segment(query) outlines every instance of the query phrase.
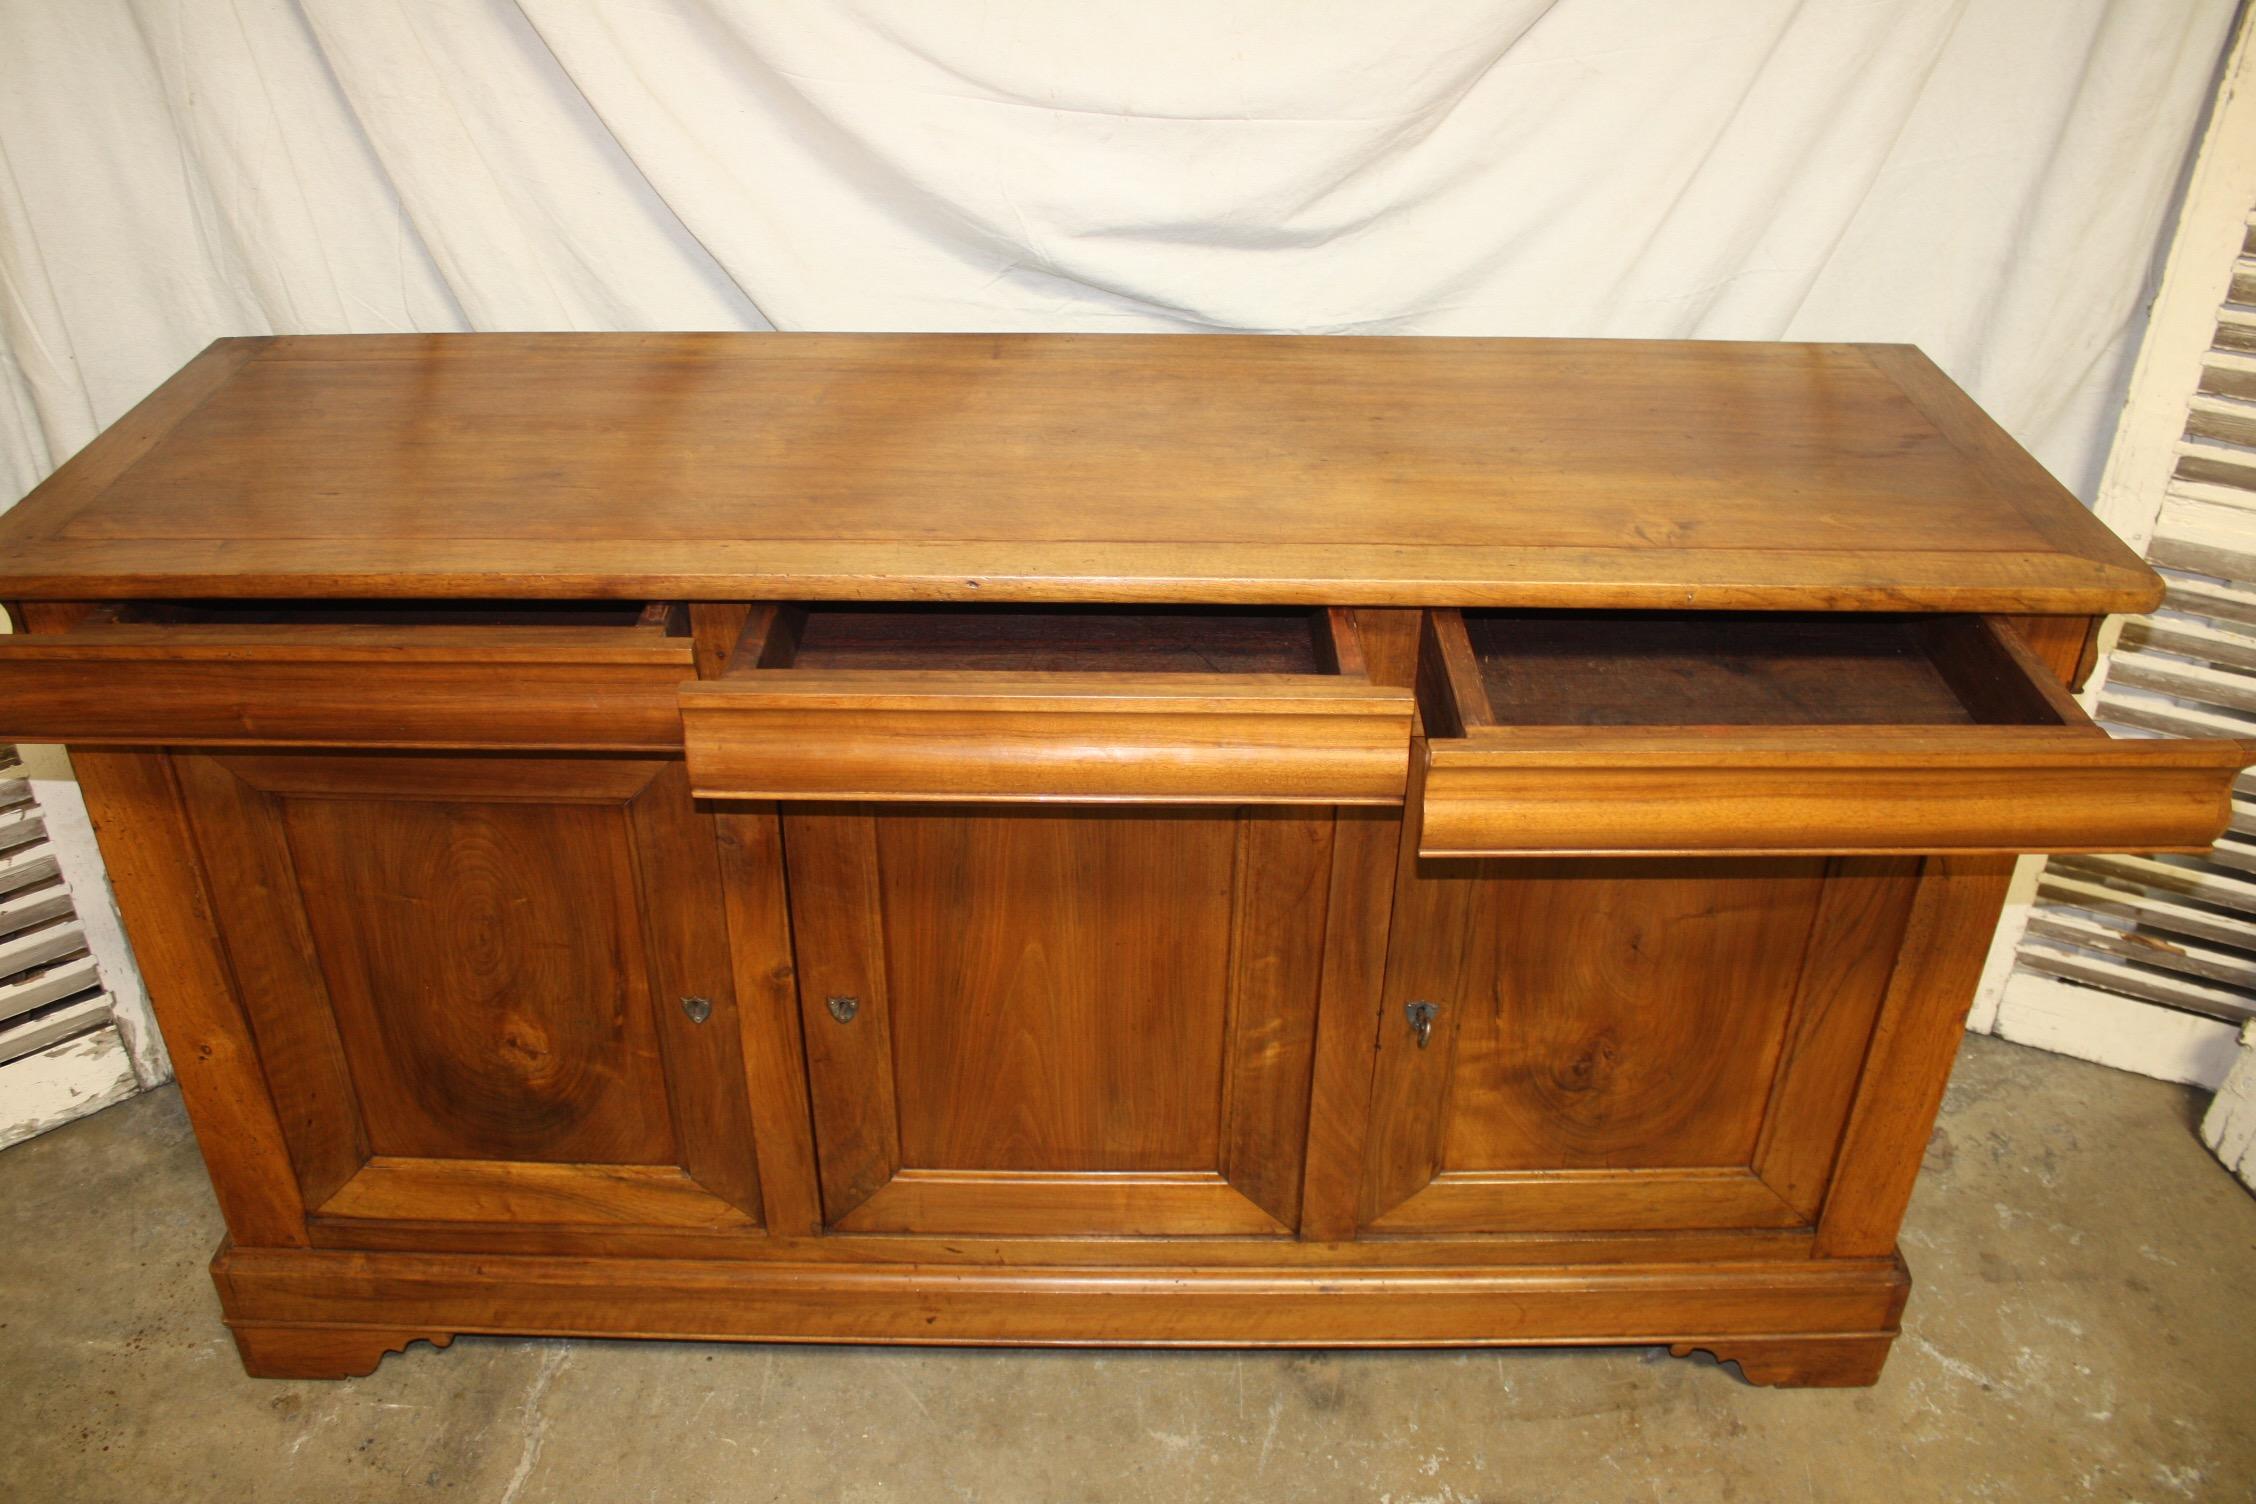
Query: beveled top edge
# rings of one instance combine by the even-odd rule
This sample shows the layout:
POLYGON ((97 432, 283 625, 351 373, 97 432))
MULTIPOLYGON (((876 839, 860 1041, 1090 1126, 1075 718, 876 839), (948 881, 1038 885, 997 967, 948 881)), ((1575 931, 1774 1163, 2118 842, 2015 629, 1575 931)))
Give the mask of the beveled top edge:
POLYGON ((1721 610, 1962 611, 2084 615, 2147 610, 2162 598, 2161 580, 1913 346, 1716 341, 1613 341, 1392 336, 1001 334, 718 334, 273 336, 218 340, 0 518, 0 600, 260 597, 772 599, 1261 604, 1721 610), (1691 346, 1858 353, 1899 391, 2048 547, 2027 552, 1894 549, 1883 559, 1841 549, 1478 547, 1045 542, 1033 549, 988 541, 732 540, 720 544, 627 537, 553 544, 533 533, 502 539, 357 539, 348 562, 285 538, 84 539, 58 536, 67 524, 252 363, 403 359, 470 344, 568 355, 674 349, 701 355, 758 340, 778 350, 928 342, 1097 344, 1154 347, 1185 339, 1250 344, 1581 348, 1605 360, 1691 346))

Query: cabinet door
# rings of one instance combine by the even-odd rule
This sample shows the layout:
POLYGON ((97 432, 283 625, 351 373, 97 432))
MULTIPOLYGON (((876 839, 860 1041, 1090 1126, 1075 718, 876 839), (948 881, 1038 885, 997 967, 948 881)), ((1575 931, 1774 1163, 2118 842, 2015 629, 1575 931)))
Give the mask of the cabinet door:
POLYGON ((1330 810, 1202 808, 1044 811, 962 806, 787 805, 784 829, 824 1220, 840 1232, 1280 1235, 1297 1225, 1333 831, 1330 810))
POLYGON ((176 755, 175 763, 240 995, 314 1223, 348 1236, 353 1226, 403 1222, 756 1232, 759 1202, 713 835, 676 760, 302 753, 176 755))
POLYGON ((1407 863, 1398 901, 1381 1022, 1361 1213, 1366 1228, 1393 1233, 1796 1228, 1812 1223, 1837 1149, 1864 1050, 1907 923, 1919 862, 1892 858, 1586 859, 1407 863), (1422 1041, 1408 1011, 1432 1009, 1422 1041))

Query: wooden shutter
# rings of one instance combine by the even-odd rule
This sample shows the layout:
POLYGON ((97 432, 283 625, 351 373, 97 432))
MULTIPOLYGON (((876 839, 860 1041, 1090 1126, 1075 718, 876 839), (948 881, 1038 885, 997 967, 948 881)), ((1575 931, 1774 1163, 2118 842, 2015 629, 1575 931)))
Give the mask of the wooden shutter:
MULTIPOLYGON (((2256 213, 2247 216, 2224 304, 2217 309, 2195 392, 2186 401, 2147 555, 2167 580, 2167 599, 2158 611, 2126 622, 2104 665, 2094 709, 2097 719, 2123 734, 2256 737, 2256 213)), ((2053 859, 2044 866, 2016 961, 2019 970, 2229 1022, 2256 1019, 2256 774, 2243 774, 2236 786, 2232 826, 2207 857, 2101 856, 2053 859)))
POLYGON ((28 777, 13 747, 0 746, 0 1147, 129 1096, 140 1088, 115 1018, 113 997, 105 987, 28 777))

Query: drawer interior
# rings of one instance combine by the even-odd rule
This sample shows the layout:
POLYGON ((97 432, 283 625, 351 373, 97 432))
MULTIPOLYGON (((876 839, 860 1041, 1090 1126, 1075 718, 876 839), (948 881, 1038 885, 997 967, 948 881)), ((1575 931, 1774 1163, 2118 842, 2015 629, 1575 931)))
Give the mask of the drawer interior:
POLYGON ((1471 611, 1436 615, 1462 722, 1477 726, 1903 726, 2070 725, 2084 722, 2072 700, 2001 626, 1979 617, 1847 614, 1471 611))
POLYGON ((757 661, 732 666, 819 672, 913 671, 1075 674, 1325 675, 1362 672, 1353 631, 1340 615, 1320 609, 1091 606, 1085 607, 838 603, 778 607, 757 648, 757 661))

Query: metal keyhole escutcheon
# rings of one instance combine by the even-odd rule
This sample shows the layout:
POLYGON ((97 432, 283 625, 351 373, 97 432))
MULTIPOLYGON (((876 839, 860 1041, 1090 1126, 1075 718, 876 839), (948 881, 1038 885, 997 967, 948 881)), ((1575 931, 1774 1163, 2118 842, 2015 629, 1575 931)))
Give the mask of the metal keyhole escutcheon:
POLYGON ((712 1010, 712 1005, 710 999, 700 996, 686 996, 681 999, 681 1006, 691 1022, 701 1024, 709 1018, 712 1010))
POLYGON ((826 999, 826 1006, 831 1015, 841 1024, 850 1023, 858 1014, 860 1001, 856 996, 832 995, 826 999))
POLYGON ((1405 1004, 1405 1014, 1414 1035, 1417 1047, 1422 1050, 1428 1046, 1433 1025, 1438 1012, 1438 1005, 1432 1002, 1420 1000, 1405 1004))

